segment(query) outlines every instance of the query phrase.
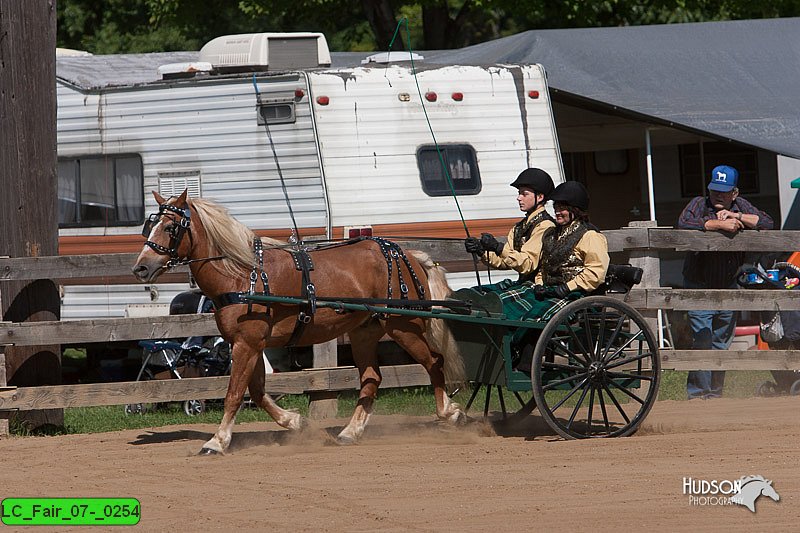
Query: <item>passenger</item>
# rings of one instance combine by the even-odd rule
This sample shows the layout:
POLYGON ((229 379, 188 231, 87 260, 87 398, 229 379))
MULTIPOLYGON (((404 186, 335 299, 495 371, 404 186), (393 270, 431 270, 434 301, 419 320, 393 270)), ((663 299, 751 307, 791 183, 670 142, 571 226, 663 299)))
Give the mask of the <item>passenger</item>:
POLYGON ((545 205, 554 188, 552 179, 548 173, 538 168, 530 168, 523 171, 511 185, 518 189, 517 201, 520 209, 526 214, 508 233, 507 244, 500 243, 491 233, 483 233, 481 238, 470 237, 465 240, 465 248, 469 253, 480 254, 482 261, 494 268, 516 271, 519 275, 517 280, 506 279, 498 283, 481 287, 484 292, 496 292, 502 296, 505 292, 510 291, 517 295, 528 292, 533 287, 533 280, 539 267, 543 235, 545 231, 555 226, 552 218, 545 209, 545 205))
POLYGON ((599 288, 604 281, 609 264, 607 239, 589 222, 588 210, 589 197, 585 187, 577 182, 569 181, 559 185, 550 196, 554 206, 556 227, 547 231, 543 237, 541 265, 535 279, 534 292, 536 303, 517 304, 528 308, 524 315, 526 319, 534 318, 545 320, 563 306, 562 302, 579 298, 599 288))
MULTIPOLYGON (((716 231, 734 234, 744 229, 772 230, 774 223, 770 216, 740 196, 737 186, 738 170, 725 164, 712 169, 710 181, 707 186, 708 196, 698 196, 691 200, 680 215, 677 228, 716 231)), ((736 278, 738 270, 745 261, 745 251, 715 251, 711 252, 692 252, 687 255, 683 267, 684 287, 688 289, 717 289, 736 288, 736 278)), ((734 335, 736 323, 736 312, 722 309, 689 311, 688 316, 693 338, 692 349, 726 350, 730 345, 734 335)), ((725 371, 689 371, 687 378, 687 395, 689 399, 708 399, 721 397, 724 384, 725 371)))

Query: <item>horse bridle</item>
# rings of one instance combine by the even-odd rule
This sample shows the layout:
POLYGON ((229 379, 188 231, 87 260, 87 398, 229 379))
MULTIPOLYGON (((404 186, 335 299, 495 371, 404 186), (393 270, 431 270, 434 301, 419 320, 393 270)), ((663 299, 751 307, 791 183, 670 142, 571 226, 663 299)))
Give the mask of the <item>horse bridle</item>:
POLYGON ((171 226, 165 230, 170 236, 169 248, 163 246, 147 239, 144 244, 160 255, 169 255, 170 258, 165 266, 168 269, 180 264, 185 264, 190 261, 186 258, 179 257, 178 249, 185 234, 189 234, 191 240, 191 233, 190 229, 191 215, 189 207, 179 208, 169 204, 160 204, 158 213, 151 214, 145 222, 142 230, 142 234, 145 238, 149 237, 153 229, 168 212, 176 214, 180 217, 174 226, 171 226))

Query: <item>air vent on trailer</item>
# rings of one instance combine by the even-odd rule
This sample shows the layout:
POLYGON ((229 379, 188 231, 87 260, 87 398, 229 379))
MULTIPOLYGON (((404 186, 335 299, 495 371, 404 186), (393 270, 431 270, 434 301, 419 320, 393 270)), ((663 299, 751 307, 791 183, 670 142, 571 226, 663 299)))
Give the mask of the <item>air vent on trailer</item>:
POLYGON ((199 61, 211 63, 215 69, 221 71, 284 70, 325 66, 330 66, 331 60, 329 49, 324 35, 320 33, 264 33, 229 35, 216 38, 204 45, 200 51, 199 61))

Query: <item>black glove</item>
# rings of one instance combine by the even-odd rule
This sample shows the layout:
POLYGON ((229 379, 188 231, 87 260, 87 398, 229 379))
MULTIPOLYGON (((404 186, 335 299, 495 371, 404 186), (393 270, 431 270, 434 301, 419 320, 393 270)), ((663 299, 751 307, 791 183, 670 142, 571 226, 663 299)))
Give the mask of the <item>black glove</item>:
POLYGON ((541 300, 549 298, 558 298, 563 299, 571 292, 566 284, 560 284, 556 285, 545 286, 539 285, 535 285, 533 289, 534 291, 534 295, 537 300, 541 300))
POLYGON ((464 240, 465 249, 468 253, 475 254, 482 254, 483 250, 481 243, 479 239, 475 237, 469 237, 464 240))
POLYGON ((548 297, 546 295, 547 289, 545 286, 541 285, 535 285, 533 288, 534 295, 536 300, 543 300, 548 297))
POLYGON ((562 283, 551 287, 554 297, 563 299, 571 292, 567 285, 562 283))
POLYGON ((499 255, 501 254, 505 244, 499 242, 494 236, 488 233, 482 233, 480 241, 483 250, 488 251, 494 252, 499 255))

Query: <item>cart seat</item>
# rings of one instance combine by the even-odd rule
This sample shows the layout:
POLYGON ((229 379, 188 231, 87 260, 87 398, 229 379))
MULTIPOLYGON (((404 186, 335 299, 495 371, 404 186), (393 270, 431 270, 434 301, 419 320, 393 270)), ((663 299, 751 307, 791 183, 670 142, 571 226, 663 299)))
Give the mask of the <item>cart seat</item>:
POLYGON ((616 293, 623 294, 628 293, 633 286, 641 282, 643 272, 642 268, 629 265, 617 265, 611 264, 608 268, 604 282, 595 294, 616 293))
POLYGON ((183 347, 181 344, 173 341, 159 340, 143 340, 138 343, 141 347, 148 351, 152 352, 156 352, 165 349, 175 350, 179 350, 183 347))

